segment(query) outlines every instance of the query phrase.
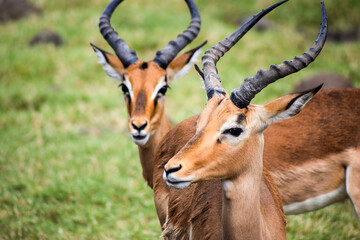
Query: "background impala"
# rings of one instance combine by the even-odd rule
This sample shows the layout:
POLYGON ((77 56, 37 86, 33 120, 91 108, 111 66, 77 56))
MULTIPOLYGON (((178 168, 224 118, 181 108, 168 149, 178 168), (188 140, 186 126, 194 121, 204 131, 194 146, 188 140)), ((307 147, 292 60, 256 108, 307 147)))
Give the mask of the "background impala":
POLYGON ((110 20, 112 15, 116 8, 124 0, 113 0, 108 5, 103 12, 99 20, 99 28, 102 35, 115 52, 116 56, 105 51, 91 44, 98 58, 106 73, 112 78, 117 80, 123 92, 128 114, 128 126, 133 142, 138 145, 140 160, 143 170, 143 177, 151 188, 153 187, 153 160, 155 149, 162 138, 169 130, 171 126, 167 117, 164 112, 165 95, 173 80, 186 74, 195 60, 205 42, 201 45, 177 57, 178 53, 195 39, 200 31, 201 23, 200 15, 193 0, 185 0, 190 12, 191 20, 189 27, 183 33, 179 34, 175 40, 171 40, 162 50, 157 51, 155 57, 150 61, 143 61, 138 58, 135 51, 128 46, 124 39, 120 38, 117 33, 111 25, 110 20))

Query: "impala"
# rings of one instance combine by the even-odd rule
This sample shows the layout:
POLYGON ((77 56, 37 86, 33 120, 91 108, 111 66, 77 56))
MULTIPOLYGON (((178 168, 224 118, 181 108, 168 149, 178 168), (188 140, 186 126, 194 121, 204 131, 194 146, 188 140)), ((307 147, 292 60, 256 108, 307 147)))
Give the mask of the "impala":
POLYGON ((173 41, 170 41, 165 48, 157 52, 153 60, 146 62, 139 60, 136 55, 135 51, 131 50, 124 40, 118 37, 117 33, 110 24, 110 19, 114 10, 123 0, 113 0, 105 9, 102 14, 99 21, 100 32, 115 52, 115 56, 91 44, 100 63, 108 75, 119 82, 126 102, 129 123, 128 124, 132 139, 138 147, 143 173, 143 177, 152 189, 153 183, 153 161, 155 148, 163 137, 171 128, 169 121, 164 112, 164 104, 166 91, 173 80, 182 76, 188 71, 205 43, 177 57, 175 56, 197 36, 200 30, 201 22, 199 13, 193 0, 185 0, 191 14, 191 22, 188 28, 173 41))
POLYGON ((266 71, 260 71, 254 77, 245 79, 244 83, 237 89, 233 90, 230 97, 222 87, 220 78, 217 74, 216 63, 239 40, 246 28, 240 28, 227 38, 206 52, 202 59, 203 63, 203 73, 198 70, 203 79, 208 98, 206 107, 197 119, 196 130, 194 135, 177 154, 170 159, 164 168, 163 178, 169 186, 181 189, 186 188, 192 183, 210 180, 222 180, 222 213, 221 222, 223 239, 286 239, 285 220, 280 196, 274 182, 263 166, 263 132, 271 123, 290 118, 298 114, 320 87, 308 92, 283 97, 262 106, 249 104, 255 95, 268 85, 280 78, 304 68, 315 59, 322 49, 326 36, 326 17, 323 11, 322 27, 317 41, 309 51, 301 56, 278 66, 274 65, 266 71))
MULTIPOLYGON (((266 168, 270 170, 280 191, 286 213, 297 213, 315 210, 345 198, 350 197, 355 206, 359 206, 359 184, 360 129, 358 125, 360 113, 359 105, 360 101, 360 89, 334 90, 326 90, 318 93, 299 115, 289 120, 275 123, 264 131, 264 170, 261 172, 261 133, 271 122, 289 117, 299 111, 309 99, 318 89, 302 94, 295 94, 281 98, 262 107, 248 104, 254 95, 263 88, 262 80, 268 83, 299 70, 313 61, 322 48, 326 38, 327 26, 324 6, 322 9, 322 26, 317 40, 309 51, 289 62, 285 62, 279 66, 273 65, 267 70, 260 70, 254 77, 246 79, 239 89, 233 91, 229 99, 222 87, 212 58, 216 62, 229 48, 229 43, 239 39, 248 29, 246 23, 244 29, 220 43, 203 57, 204 80, 208 96, 212 97, 200 117, 193 117, 182 122, 173 128, 164 138, 158 149, 154 174, 154 200, 168 197, 168 207, 162 210, 160 204, 156 204, 158 212, 160 219, 166 219, 163 235, 167 238, 188 239, 219 239, 222 234, 220 230, 222 226, 229 230, 241 223, 248 226, 244 218, 249 215, 247 209, 253 210, 250 216, 256 215, 255 221, 261 221, 260 225, 256 224, 255 234, 269 234, 258 228, 266 229, 267 221, 256 199, 254 206, 252 199, 262 198, 262 192, 275 187, 269 183, 266 188, 266 168), (245 214, 240 214, 241 209, 229 201, 228 195, 238 199, 241 193, 233 189, 244 190, 243 198, 249 197, 248 201, 241 201, 245 214), (193 182, 197 182, 182 190, 169 189, 163 181, 163 176, 169 185, 185 187, 193 182), (251 185, 239 184, 239 178, 246 179, 251 185), (251 184, 259 182, 259 173, 261 173, 260 189, 251 184), (283 113, 275 111, 276 115, 268 114, 273 110, 283 108, 283 113), (256 155, 257 162, 249 161, 256 155), (239 210, 234 212, 229 211, 234 208, 239 210), (220 217, 222 213, 224 218, 222 222, 220 217), (339 117, 331 118, 335 114, 339 117)), ((273 220, 281 225, 276 219, 282 214, 278 211, 273 220)), ((251 24, 255 24, 260 16, 256 15, 251 24)), ((240 233, 233 230, 233 234, 240 233)))

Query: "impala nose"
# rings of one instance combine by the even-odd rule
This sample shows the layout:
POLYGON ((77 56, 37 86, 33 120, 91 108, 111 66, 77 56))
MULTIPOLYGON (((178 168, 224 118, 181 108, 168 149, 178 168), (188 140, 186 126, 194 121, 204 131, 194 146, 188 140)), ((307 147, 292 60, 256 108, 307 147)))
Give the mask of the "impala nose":
POLYGON ((167 177, 170 173, 176 172, 182 168, 181 164, 178 166, 167 169, 166 168, 164 165, 164 171, 167 177))
POLYGON ((139 131, 139 133, 142 129, 143 131, 147 125, 147 121, 145 121, 142 123, 135 123, 133 120, 132 123, 131 123, 135 130, 139 131))

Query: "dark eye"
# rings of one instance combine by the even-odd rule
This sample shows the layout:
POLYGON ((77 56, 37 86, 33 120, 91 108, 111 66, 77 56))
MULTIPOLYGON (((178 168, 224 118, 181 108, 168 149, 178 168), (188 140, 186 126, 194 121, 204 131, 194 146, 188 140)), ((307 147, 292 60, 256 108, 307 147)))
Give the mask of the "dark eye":
POLYGON ((119 85, 119 88, 120 86, 124 94, 128 94, 129 92, 129 90, 126 85, 122 83, 122 84, 119 85))
POLYGON ((244 131, 240 128, 231 128, 226 130, 222 133, 225 134, 229 134, 235 137, 237 137, 244 131))
POLYGON ((158 92, 158 94, 163 95, 165 95, 167 91, 167 89, 170 87, 167 85, 163 86, 158 92))

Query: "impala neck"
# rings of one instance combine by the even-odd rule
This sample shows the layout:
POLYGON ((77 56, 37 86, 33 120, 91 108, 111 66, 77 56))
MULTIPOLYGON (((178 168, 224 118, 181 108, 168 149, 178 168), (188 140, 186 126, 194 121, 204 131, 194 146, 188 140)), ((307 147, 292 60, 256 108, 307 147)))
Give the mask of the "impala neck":
POLYGON ((239 175, 232 179, 222 181, 223 187, 223 204, 222 215, 223 239, 265 239, 265 231, 263 221, 264 221, 261 213, 260 194, 260 187, 262 176, 262 151, 258 151, 256 154, 256 161, 253 157, 247 162, 251 165, 239 175))
POLYGON ((150 187, 153 188, 153 174, 154 160, 154 156, 156 148, 159 144, 164 135, 171 129, 171 126, 169 121, 165 115, 164 113, 163 115, 160 122, 157 126, 159 127, 153 130, 154 133, 150 135, 150 137, 148 141, 145 145, 141 146, 138 146, 139 153, 141 165, 142 165, 143 175, 144 178, 147 182, 150 187))

